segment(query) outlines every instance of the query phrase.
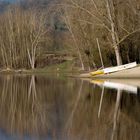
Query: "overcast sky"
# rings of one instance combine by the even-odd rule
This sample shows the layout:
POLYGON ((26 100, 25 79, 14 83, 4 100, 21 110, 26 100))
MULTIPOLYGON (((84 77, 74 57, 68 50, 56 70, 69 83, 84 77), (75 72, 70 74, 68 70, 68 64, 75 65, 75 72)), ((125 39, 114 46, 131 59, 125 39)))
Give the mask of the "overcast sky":
POLYGON ((0 2, 2 2, 7 1, 5 2, 9 1, 7 2, 13 2, 17 0, 0 0, 0 2))

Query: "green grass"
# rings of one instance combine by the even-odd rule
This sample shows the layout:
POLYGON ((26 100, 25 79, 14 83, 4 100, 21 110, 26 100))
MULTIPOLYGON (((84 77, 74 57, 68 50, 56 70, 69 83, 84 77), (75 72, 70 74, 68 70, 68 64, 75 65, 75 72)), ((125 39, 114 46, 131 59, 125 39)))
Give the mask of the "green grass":
POLYGON ((80 69, 77 67, 78 68, 74 67, 74 60, 70 60, 65 62, 64 62, 60 64, 58 64, 47 66, 43 68, 38 68, 33 70, 31 69, 26 70, 26 69, 20 71, 14 70, 4 71, 0 73, 3 74, 28 74, 26 75, 30 74, 28 75, 33 74, 42 74, 40 75, 44 74, 42 75, 46 74, 44 75, 50 74, 48 75, 54 74, 52 75, 57 74, 58 74, 58 73, 63 76, 66 75, 71 74, 69 75, 78 74, 80 73, 80 69))
POLYGON ((31 72, 40 73, 74 73, 79 71, 77 67, 76 69, 73 64, 75 62, 71 61, 67 61, 60 64, 57 64, 49 66, 46 66, 46 67, 33 70, 31 70, 31 72))

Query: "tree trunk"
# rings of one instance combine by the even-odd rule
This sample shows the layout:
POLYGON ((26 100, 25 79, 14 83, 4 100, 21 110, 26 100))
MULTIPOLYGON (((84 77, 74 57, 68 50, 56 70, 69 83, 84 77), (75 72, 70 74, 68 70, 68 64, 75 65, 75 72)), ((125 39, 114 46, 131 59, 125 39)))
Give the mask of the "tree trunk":
POLYGON ((118 36, 115 29, 116 29, 114 19, 115 13, 114 12, 114 8, 112 2, 112 1, 107 0, 107 2, 106 0, 107 4, 106 8, 107 6, 107 11, 110 22, 111 30, 111 35, 113 46, 115 53, 117 64, 117 65, 121 65, 122 63, 122 59, 120 53, 119 48, 117 44, 118 40, 118 36))
POLYGON ((120 52, 118 47, 115 48, 115 53, 117 64, 117 65, 121 65, 122 63, 122 59, 120 55, 120 52))

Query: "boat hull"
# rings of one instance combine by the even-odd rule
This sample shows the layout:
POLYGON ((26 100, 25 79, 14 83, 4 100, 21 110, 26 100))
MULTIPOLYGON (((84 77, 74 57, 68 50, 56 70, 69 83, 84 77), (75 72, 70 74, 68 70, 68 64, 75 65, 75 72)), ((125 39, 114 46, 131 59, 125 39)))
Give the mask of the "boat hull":
POLYGON ((135 62, 131 63, 123 65, 112 67, 107 68, 100 70, 95 71, 90 73, 91 76, 102 75, 103 74, 107 74, 115 72, 124 70, 136 67, 138 65, 136 64, 138 63, 135 62))

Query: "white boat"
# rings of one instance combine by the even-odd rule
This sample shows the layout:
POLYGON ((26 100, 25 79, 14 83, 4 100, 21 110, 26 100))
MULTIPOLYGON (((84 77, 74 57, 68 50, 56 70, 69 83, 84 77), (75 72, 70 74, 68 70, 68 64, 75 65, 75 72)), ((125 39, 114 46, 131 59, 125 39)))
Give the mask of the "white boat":
POLYGON ((107 74, 115 72, 120 71, 127 69, 133 68, 137 66, 137 64, 138 63, 135 62, 131 63, 123 65, 112 67, 107 68, 99 70, 92 72, 89 73, 91 74, 89 75, 94 76, 102 74, 107 74))

